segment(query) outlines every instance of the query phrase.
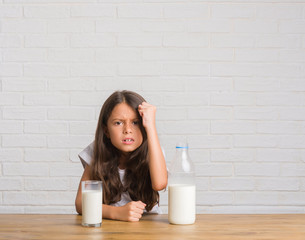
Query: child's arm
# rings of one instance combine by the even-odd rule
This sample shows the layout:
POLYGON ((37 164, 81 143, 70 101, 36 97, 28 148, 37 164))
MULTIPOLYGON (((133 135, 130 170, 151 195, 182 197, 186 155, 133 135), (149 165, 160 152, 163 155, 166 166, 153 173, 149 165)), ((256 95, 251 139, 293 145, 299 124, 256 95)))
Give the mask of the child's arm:
MULTIPOLYGON (((143 211, 146 205, 140 201, 137 202, 133 201, 125 205, 120 207, 112 206, 104 204, 102 206, 102 217, 105 218, 118 220, 129 221, 138 221, 142 217, 143 211)), ((80 214, 82 214, 82 196, 81 181, 91 180, 90 179, 90 167, 87 165, 85 168, 84 172, 81 179, 75 201, 76 211, 80 214)))
POLYGON ((139 221, 144 211, 146 204, 140 201, 131 201, 125 205, 120 207, 103 204, 103 218, 126 221, 139 221))
POLYGON ((159 191, 167 187, 167 172, 166 165, 164 157, 159 141, 156 128, 155 119, 156 111, 156 107, 145 102, 143 102, 138 108, 141 116, 143 120, 143 125, 145 129, 147 134, 148 146, 148 152, 150 161, 149 164, 152 187, 154 190, 159 191))

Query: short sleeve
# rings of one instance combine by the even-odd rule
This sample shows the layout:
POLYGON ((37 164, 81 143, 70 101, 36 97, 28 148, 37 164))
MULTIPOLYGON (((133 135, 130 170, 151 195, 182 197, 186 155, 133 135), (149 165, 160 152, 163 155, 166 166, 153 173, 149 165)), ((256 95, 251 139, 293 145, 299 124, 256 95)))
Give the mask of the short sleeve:
POLYGON ((78 154, 80 155, 78 155, 84 168, 85 168, 86 165, 90 165, 91 161, 93 157, 93 152, 94 142, 93 142, 90 144, 84 149, 78 154))

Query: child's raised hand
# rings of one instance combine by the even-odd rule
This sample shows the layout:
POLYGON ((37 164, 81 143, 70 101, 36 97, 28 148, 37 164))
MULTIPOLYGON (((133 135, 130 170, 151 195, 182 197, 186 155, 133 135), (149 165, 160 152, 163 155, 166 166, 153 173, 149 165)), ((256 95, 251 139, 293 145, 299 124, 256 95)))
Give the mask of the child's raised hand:
POLYGON ((119 207, 121 210, 119 219, 125 221, 139 221, 140 217, 141 218, 146 205, 146 204, 140 201, 132 201, 123 206, 119 207))
POLYGON ((155 123, 156 107, 146 102, 144 102, 138 106, 138 110, 141 117, 142 117, 144 129, 145 127, 146 129, 151 127, 155 127, 155 123))

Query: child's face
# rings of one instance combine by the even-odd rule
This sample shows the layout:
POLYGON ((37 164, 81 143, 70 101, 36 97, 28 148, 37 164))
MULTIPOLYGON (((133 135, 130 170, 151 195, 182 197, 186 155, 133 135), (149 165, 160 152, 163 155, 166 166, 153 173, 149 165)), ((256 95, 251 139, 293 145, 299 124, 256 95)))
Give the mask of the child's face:
POLYGON ((110 138, 111 142, 116 148, 125 153, 131 152, 138 148, 143 142, 143 137, 140 128, 140 120, 135 110, 125 103, 121 103, 116 105, 111 114, 107 122, 107 127, 105 133, 110 138))

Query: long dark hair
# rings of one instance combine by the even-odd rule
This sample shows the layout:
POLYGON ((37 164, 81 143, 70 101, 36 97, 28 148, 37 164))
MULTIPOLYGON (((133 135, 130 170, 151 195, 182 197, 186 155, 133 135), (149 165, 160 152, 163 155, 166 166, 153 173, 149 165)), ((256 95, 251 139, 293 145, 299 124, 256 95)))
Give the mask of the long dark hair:
POLYGON ((138 201, 140 200, 146 204, 146 210, 150 211, 155 204, 159 202, 159 193, 152 189, 149 167, 147 136, 146 132, 142 124, 142 119, 138 112, 138 106, 146 100, 135 92, 123 90, 125 91, 115 91, 104 103, 101 110, 95 135, 94 152, 91 167, 91 180, 103 180, 103 203, 108 205, 120 201, 122 192, 128 191, 128 192, 133 201, 138 201), (140 127, 143 138, 142 145, 128 155, 126 166, 124 181, 124 187, 120 179, 118 169, 121 152, 113 146, 110 140, 105 134, 105 130, 107 126, 107 122, 115 106, 123 102, 127 104, 136 111, 140 120, 140 127))

